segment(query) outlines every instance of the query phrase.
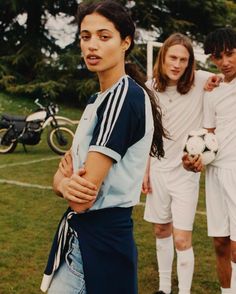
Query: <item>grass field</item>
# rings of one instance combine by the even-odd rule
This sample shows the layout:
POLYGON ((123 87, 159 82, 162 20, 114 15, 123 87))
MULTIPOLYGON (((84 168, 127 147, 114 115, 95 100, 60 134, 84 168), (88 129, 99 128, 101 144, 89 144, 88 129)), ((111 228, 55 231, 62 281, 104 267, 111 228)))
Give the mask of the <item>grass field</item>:
MULTIPOLYGON (((44 135, 41 143, 36 146, 29 147, 26 154, 20 144, 13 154, 0 155, 0 265, 0 294, 33 294, 40 293, 39 286, 55 229, 60 218, 66 207, 66 203, 61 199, 55 196, 50 187, 53 174, 57 167, 60 158, 49 149, 44 135), (24 185, 30 183, 32 187, 24 185)), ((194 229, 193 239, 195 254, 195 271, 192 290, 193 294, 220 294, 215 269, 215 262, 211 239, 207 237, 204 195, 204 180, 201 179, 201 190, 194 229)), ((155 252, 155 242, 152 232, 152 225, 143 220, 143 205, 139 205, 134 210, 135 235, 139 253, 139 294, 150 294, 157 289, 158 281, 155 252)), ((23 113, 27 113, 34 108, 33 102, 27 101, 15 100, 0 94, 0 112, 23 113)), ((71 109, 67 107, 63 107, 61 114, 77 120, 81 112, 77 109, 71 109)), ((174 265, 173 276, 173 293, 177 293, 177 286, 176 271, 174 265)), ((143 195, 140 200, 146 201, 143 195)))

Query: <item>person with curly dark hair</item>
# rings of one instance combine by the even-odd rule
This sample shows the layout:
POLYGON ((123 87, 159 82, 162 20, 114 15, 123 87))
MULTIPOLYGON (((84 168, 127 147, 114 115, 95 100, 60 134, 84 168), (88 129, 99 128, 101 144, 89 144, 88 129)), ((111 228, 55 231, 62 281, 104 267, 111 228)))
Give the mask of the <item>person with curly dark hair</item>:
MULTIPOLYGON (((216 134, 219 147, 216 157, 213 162, 206 166, 206 200, 207 216, 208 236, 212 237, 216 255, 216 266, 222 294, 236 293, 236 198, 235 194, 236 188, 236 155, 235 151, 236 141, 236 30, 229 28, 220 28, 210 33, 206 38, 204 45, 205 54, 210 54, 210 58, 213 63, 224 76, 224 80, 219 87, 210 93, 206 93, 204 99, 204 112, 203 127, 216 134)), ((189 161, 183 163, 188 170, 200 169, 198 164, 194 165, 189 161)), ((199 165, 202 165, 200 160, 199 165)))

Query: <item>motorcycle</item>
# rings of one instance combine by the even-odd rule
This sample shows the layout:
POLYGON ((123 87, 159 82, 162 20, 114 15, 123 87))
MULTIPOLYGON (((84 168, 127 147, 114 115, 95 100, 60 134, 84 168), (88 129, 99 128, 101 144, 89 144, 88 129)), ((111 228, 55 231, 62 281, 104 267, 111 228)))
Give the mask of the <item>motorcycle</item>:
POLYGON ((10 153, 14 151, 18 143, 23 144, 24 150, 27 151, 25 145, 36 145, 40 142, 42 133, 46 127, 50 127, 47 137, 47 142, 49 146, 56 154, 63 155, 66 151, 70 149, 74 135, 74 132, 68 127, 79 123, 62 116, 56 116, 59 110, 58 105, 50 102, 46 107, 39 103, 39 98, 34 101, 39 108, 34 112, 26 116, 19 116, 6 114, 2 114, 0 121, 0 154, 10 153))

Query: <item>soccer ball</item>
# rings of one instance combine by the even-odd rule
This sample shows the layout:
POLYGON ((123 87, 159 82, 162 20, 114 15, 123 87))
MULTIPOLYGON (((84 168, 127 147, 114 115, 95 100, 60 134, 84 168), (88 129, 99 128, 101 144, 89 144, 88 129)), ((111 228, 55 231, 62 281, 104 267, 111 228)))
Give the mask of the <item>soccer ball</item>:
POLYGON ((218 149, 218 144, 217 140, 216 135, 212 133, 207 133, 209 132, 205 129, 199 129, 201 130, 192 131, 185 137, 183 151, 188 153, 188 154, 193 156, 198 154, 201 155, 203 164, 206 165, 210 163, 215 159, 218 149))

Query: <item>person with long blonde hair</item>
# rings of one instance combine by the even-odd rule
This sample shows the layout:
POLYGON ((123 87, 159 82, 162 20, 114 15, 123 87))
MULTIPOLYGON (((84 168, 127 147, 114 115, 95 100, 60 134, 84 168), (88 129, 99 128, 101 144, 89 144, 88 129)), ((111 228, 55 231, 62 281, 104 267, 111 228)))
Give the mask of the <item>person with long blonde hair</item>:
MULTIPOLYGON (((156 250, 159 275, 159 290, 154 293, 163 294, 171 294, 171 280, 172 266, 174 255, 174 247, 176 248, 177 256, 177 270, 179 294, 190 294, 194 269, 194 254, 192 246, 192 232, 195 214, 198 200, 200 175, 196 173, 191 173, 185 170, 182 165, 183 147, 183 141, 185 137, 190 131, 199 129, 202 124, 204 87, 208 78, 211 74, 201 71, 195 71, 195 61, 193 48, 190 39, 184 35, 179 33, 175 33, 166 39, 159 51, 154 67, 153 74, 153 79, 147 82, 148 87, 153 90, 160 104, 163 115, 163 124, 168 133, 169 138, 164 138, 164 143, 165 157, 160 159, 150 158, 143 183, 143 193, 147 194, 144 218, 145 220, 154 224, 154 231, 156 239, 156 250)), ((197 161, 197 157, 191 159, 197 161)))

